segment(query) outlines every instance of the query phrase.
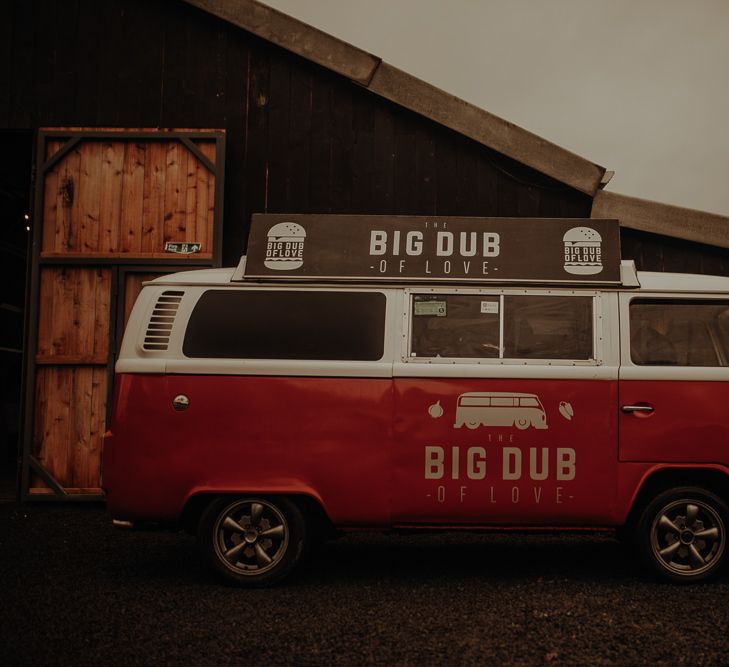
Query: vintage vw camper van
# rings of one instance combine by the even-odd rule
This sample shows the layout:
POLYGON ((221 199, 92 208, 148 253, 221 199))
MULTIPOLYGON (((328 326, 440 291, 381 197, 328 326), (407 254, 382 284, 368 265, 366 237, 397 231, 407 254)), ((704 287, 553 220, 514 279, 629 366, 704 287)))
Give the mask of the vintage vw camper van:
POLYGON ((638 555, 656 574, 681 583, 714 577, 725 560, 729 510, 729 278, 636 272, 633 264, 611 257, 607 242, 618 230, 613 221, 538 221, 541 252, 554 252, 562 274, 508 276, 509 222, 480 218, 476 236, 470 236, 475 221, 404 219, 385 227, 381 220, 347 221, 301 216, 256 216, 247 255, 237 268, 191 271, 159 278, 145 285, 133 309, 118 358, 112 421, 105 439, 104 480, 111 517, 122 522, 152 522, 193 527, 210 564, 229 581, 252 586, 276 583, 292 571, 305 545, 328 528, 340 531, 396 529, 615 529, 633 541, 638 555), (357 228, 364 247, 362 265, 351 251, 345 259, 356 275, 333 265, 349 252, 346 240, 334 238, 335 253, 315 244, 316 234, 345 224, 357 228), (420 241, 423 254, 432 242, 430 274, 415 251, 420 241), (586 243, 586 251, 561 250, 565 243, 586 243), (478 266, 476 279, 464 274, 466 261, 478 266))

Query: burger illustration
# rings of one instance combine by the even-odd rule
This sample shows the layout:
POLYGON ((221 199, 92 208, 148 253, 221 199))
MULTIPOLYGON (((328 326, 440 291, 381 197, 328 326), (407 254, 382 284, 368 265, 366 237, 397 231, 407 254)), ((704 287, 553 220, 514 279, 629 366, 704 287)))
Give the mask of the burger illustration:
POLYGON ((589 227, 580 226, 572 228, 565 233, 563 238, 564 246, 564 268, 567 273, 578 275, 593 275, 601 272, 603 268, 601 260, 601 246, 602 238, 597 231, 589 227))
POLYGON ((303 264, 303 253, 306 234, 305 229, 299 224, 292 222, 280 222, 269 229, 267 237, 266 254, 264 262, 265 267, 276 270, 291 270, 300 268, 303 264))

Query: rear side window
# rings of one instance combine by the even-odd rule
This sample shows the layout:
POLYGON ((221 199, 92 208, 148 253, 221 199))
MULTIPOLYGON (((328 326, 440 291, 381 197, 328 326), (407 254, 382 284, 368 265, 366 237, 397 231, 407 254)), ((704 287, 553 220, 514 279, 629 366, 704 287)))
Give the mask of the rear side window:
POLYGON ((417 295, 413 296, 412 308, 410 357, 538 359, 549 360, 589 360, 594 358, 593 341, 593 296, 539 295, 437 294, 417 295))
POLYGON ((209 290, 202 295, 191 314, 183 345, 183 352, 187 357, 200 358, 278 359, 376 361, 383 357, 386 302, 385 294, 362 292, 209 290))
POLYGON ((658 299, 633 299, 630 305, 631 360, 638 365, 699 366, 729 366, 727 354, 729 350, 729 300, 658 299))

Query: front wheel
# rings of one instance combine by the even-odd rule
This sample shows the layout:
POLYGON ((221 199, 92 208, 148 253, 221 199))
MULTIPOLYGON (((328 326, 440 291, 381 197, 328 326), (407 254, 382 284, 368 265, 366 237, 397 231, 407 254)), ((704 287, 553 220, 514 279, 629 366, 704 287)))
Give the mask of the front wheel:
POLYGON ((203 555, 216 572, 230 583, 246 587, 266 586, 277 583, 283 579, 293 570, 303 551, 306 532, 304 518, 298 507, 287 498, 279 497, 274 498, 254 497, 232 498, 220 498, 210 504, 202 516, 199 524, 198 539, 203 555))
POLYGON ((637 527, 636 542, 644 562, 657 574, 674 582, 687 583, 706 580, 716 575, 725 561, 726 545, 726 531, 729 524, 729 509, 723 500, 709 491, 696 487, 686 487, 669 490, 659 495, 645 508, 637 527))

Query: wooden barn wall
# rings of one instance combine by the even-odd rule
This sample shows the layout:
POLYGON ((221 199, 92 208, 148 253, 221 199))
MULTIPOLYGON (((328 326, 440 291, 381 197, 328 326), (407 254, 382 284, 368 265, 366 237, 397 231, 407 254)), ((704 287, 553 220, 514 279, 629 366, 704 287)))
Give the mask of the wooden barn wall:
POLYGON ((729 250, 707 245, 635 230, 621 229, 621 249, 623 257, 634 259, 638 268, 647 271, 662 271, 684 273, 697 273, 713 275, 729 275, 729 250))
MULTIPOLYGON (((375 96, 336 75, 176 0, 9 0, 0 11, 0 127, 33 128, 48 126, 187 127, 225 128, 227 135, 225 199, 224 264, 235 264, 243 249, 252 212, 301 212, 376 213, 506 216, 589 216, 590 198, 442 127, 375 96)), ((729 257, 725 251, 628 230, 623 232, 624 257, 635 258, 640 269, 729 273, 729 257)))
POLYGON ((6 19, 0 22, 0 127, 72 126, 225 128, 227 134, 224 263, 234 264, 242 251, 251 212, 307 212, 589 217, 590 198, 417 115, 381 99, 342 78, 176 0, 10 0, 1 11, 6 19))

